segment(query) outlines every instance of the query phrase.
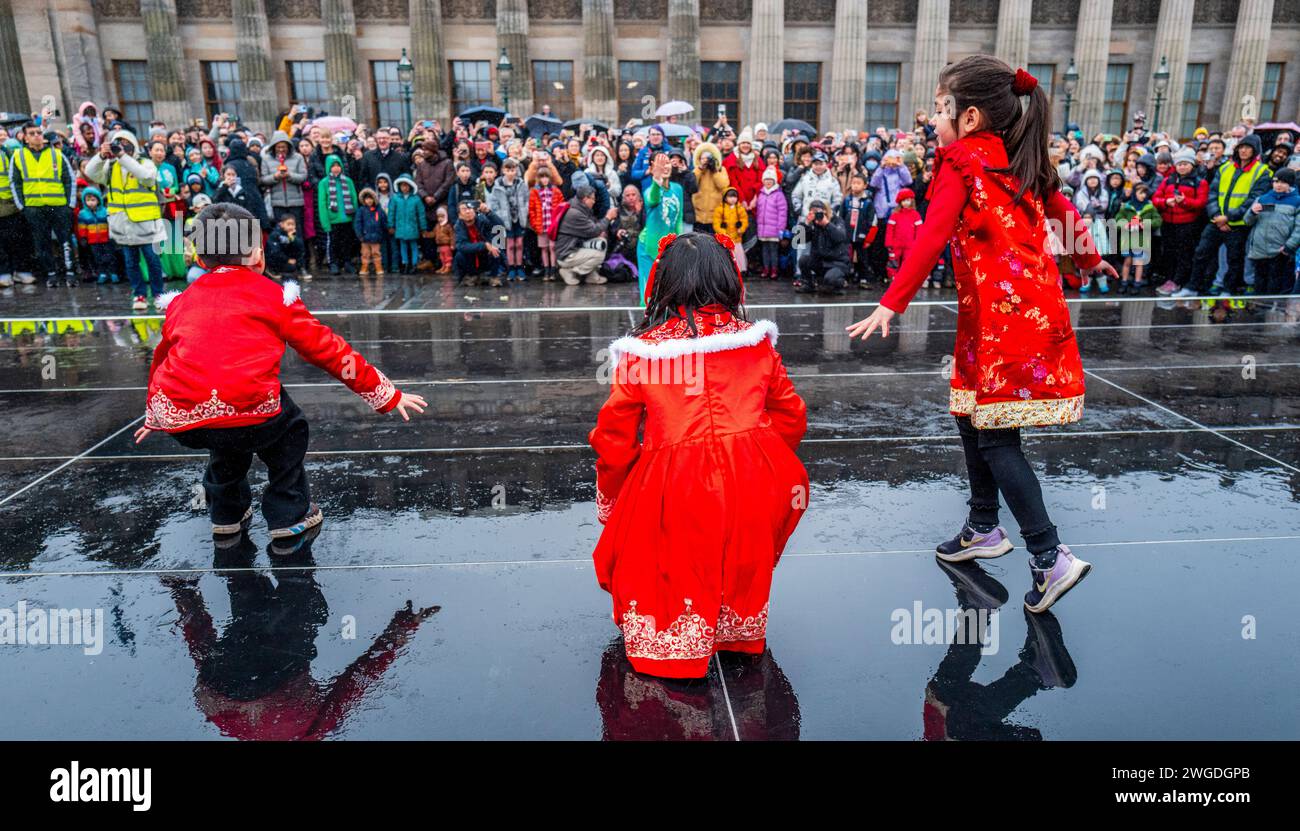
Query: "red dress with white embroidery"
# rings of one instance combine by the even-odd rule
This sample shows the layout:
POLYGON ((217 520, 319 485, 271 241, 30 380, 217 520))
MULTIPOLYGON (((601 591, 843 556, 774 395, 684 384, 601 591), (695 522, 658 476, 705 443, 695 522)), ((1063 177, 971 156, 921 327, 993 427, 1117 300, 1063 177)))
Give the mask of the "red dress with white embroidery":
POLYGON ((165 314, 161 340, 155 350, 149 376, 145 426, 156 431, 178 432, 201 427, 230 428, 262 423, 280 413, 280 365, 286 343, 312 364, 332 374, 378 412, 387 412, 398 404, 401 394, 383 373, 371 365, 343 339, 313 316, 299 298, 297 283, 279 285, 262 274, 242 267, 221 267, 205 274, 183 292, 160 297, 165 314))
POLYGON ((1081 269, 1092 268, 1100 259, 1087 228, 1068 198, 1057 191, 1044 201, 1028 193, 1017 203, 1015 177, 995 171, 1009 163, 1002 139, 992 132, 977 132, 938 150, 926 218, 912 249, 880 303, 901 314, 950 242, 958 297, 958 321, 949 408, 952 414, 970 416, 975 428, 988 429, 1063 424, 1081 419, 1084 399, 1084 374, 1055 259, 1053 234, 1071 237, 1073 262, 1081 269))
POLYGON ((808 476, 794 452, 806 431, 806 406, 794 389, 775 346, 777 331, 772 321, 740 321, 720 307, 707 307, 695 315, 698 337, 678 318, 638 337, 625 337, 611 344, 614 370, 610 394, 588 439, 596 453, 598 515, 605 527, 593 555, 599 584, 612 594, 614 620, 623 631, 627 655, 635 671, 663 677, 697 678, 705 675, 710 657, 718 650, 760 653, 764 650, 772 572, 808 501, 808 476))

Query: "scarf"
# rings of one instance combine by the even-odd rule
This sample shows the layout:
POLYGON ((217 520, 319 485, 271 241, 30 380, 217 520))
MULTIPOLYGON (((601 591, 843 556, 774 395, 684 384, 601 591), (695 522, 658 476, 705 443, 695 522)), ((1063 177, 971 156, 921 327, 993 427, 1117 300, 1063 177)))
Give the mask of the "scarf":
POLYGON ((343 214, 351 214, 355 212, 355 208, 350 190, 344 186, 344 176, 328 176, 328 205, 331 213, 338 213, 340 204, 342 202, 343 214))

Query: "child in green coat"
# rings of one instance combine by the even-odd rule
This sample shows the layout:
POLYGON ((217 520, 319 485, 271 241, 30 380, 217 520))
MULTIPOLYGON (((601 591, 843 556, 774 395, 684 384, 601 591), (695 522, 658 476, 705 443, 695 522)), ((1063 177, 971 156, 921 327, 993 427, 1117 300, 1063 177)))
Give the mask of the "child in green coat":
POLYGON ((1150 188, 1144 183, 1139 183, 1134 186, 1132 195, 1120 208, 1115 218, 1123 261, 1119 294, 1138 294, 1145 288, 1144 269, 1151 259, 1154 230, 1162 224, 1162 218, 1150 199, 1150 188))
POLYGON ((344 168, 341 159, 335 155, 330 155, 325 162, 327 176, 317 184, 317 222, 325 238, 325 255, 332 274, 338 274, 356 250, 356 239, 353 230, 353 221, 358 202, 356 190, 352 180, 343 173, 344 168))

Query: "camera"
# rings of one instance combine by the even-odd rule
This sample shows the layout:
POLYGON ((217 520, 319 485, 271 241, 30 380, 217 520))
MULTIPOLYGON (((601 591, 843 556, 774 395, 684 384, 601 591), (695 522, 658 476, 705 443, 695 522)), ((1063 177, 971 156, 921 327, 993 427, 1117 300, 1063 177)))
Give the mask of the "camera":
POLYGON ((824 220, 826 216, 825 211, 820 209, 813 211, 812 216, 815 222, 820 222, 824 220))
POLYGON ((112 154, 119 157, 123 155, 126 151, 126 146, 120 139, 116 139, 110 142, 109 147, 112 154))

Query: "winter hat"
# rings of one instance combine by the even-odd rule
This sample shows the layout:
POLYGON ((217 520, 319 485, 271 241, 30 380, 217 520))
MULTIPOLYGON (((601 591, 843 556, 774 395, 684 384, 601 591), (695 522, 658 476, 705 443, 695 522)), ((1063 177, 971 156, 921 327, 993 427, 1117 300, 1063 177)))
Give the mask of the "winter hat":
POLYGON ((812 154, 812 162, 827 162, 828 160, 824 152, 817 151, 812 154))
POLYGON ((1190 148, 1184 147, 1173 155, 1173 163, 1177 164, 1181 162, 1186 162, 1196 165, 1196 155, 1190 148))
POLYGON ((768 124, 761 122, 754 125, 754 133, 763 132, 769 132, 768 124))
POLYGON ((753 144, 753 133, 750 127, 746 126, 741 132, 737 140, 737 145, 747 143, 753 144))
POLYGON ((196 211, 213 203, 207 194, 200 193, 195 195, 194 195, 190 202, 191 209, 196 211))
POLYGON ((896 199, 896 203, 901 205, 904 200, 910 199, 915 200, 915 192, 910 188, 902 188, 897 194, 896 199))
POLYGON ((1162 150, 1156 156, 1156 164, 1173 164, 1173 157, 1168 151, 1162 150))
POLYGON ((1085 183, 1094 178, 1100 185, 1102 178, 1100 171, 1093 169, 1085 172, 1081 180, 1085 183))
POLYGON ((902 152, 896 149, 889 149, 884 155, 884 159, 895 158, 901 160, 904 158, 902 152))
POLYGON ((571 186, 574 191, 581 187, 590 187, 590 182, 586 173, 580 170, 575 172, 572 176, 570 182, 571 186))
POLYGON ((766 182, 768 181, 777 182, 777 174, 774 168, 769 167, 765 169, 762 175, 762 181, 766 182))
POLYGON ((1290 186, 1294 187, 1296 182, 1296 171, 1288 167, 1281 169, 1274 174, 1274 179, 1285 183, 1290 186))

